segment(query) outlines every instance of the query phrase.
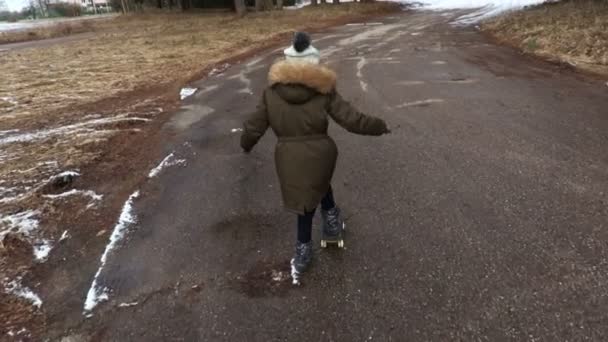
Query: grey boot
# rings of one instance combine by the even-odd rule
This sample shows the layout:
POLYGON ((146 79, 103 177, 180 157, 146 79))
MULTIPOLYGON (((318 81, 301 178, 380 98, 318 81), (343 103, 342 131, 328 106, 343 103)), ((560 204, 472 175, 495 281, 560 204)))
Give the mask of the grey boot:
POLYGON ((334 237, 339 236, 343 228, 343 222, 340 215, 340 210, 338 207, 334 207, 334 208, 327 211, 321 211, 323 224, 322 228, 323 230, 323 235, 326 237, 334 237))
POLYGON ((313 254, 312 245, 312 241, 306 243, 302 243, 297 240, 296 245, 294 258, 291 260, 292 268, 296 273, 300 274, 306 271, 312 260, 313 254))

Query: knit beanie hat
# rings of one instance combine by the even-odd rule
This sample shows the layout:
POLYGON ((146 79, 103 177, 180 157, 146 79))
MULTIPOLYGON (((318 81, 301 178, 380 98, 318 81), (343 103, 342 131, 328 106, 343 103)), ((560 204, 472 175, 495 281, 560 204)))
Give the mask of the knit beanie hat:
POLYGON ((284 54, 287 61, 294 62, 301 62, 306 63, 319 64, 320 60, 320 54, 318 50, 311 45, 311 38, 307 33, 303 32, 296 32, 294 36, 292 46, 284 50, 284 54))

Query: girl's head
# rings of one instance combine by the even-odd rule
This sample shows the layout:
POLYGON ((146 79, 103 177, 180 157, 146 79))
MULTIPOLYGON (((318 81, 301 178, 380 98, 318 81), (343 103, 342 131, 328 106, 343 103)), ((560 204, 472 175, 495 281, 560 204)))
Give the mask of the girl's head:
POLYGON ((311 45, 311 41, 310 37, 307 33, 303 32, 296 32, 293 39, 292 46, 291 46, 283 51, 287 61, 299 63, 305 63, 320 64, 320 54, 318 50, 311 45))

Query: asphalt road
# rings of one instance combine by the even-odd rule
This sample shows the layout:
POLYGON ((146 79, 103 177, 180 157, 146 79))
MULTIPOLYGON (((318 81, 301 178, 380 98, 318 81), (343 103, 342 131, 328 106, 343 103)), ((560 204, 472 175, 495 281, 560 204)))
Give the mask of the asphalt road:
MULTIPOLYGON (((344 26, 313 37, 326 62, 338 72, 340 93, 366 112, 385 118, 394 133, 380 138, 353 136, 335 125, 331 129, 341 153, 334 183, 335 194, 348 222, 347 250, 315 250, 315 263, 300 287, 291 287, 287 274, 295 236, 295 218, 283 210, 273 163, 274 137, 270 131, 251 156, 240 153, 238 127, 255 105, 266 83, 266 72, 281 50, 271 51, 196 84, 198 93, 185 100, 182 109, 165 128, 175 134, 166 151, 186 160, 186 165, 168 168, 143 188, 135 206, 138 222, 130 231, 128 240, 110 255, 99 282, 111 289, 110 300, 95 309, 93 316, 64 334, 66 341, 95 339, 111 341, 608 341, 608 89, 603 82, 524 56, 510 49, 493 45, 473 29, 448 26, 449 14, 418 12, 383 19, 381 25, 344 26)), ((85 293, 74 293, 74 302, 83 302, 85 293)), ((65 316, 82 317, 79 310, 65 316)))

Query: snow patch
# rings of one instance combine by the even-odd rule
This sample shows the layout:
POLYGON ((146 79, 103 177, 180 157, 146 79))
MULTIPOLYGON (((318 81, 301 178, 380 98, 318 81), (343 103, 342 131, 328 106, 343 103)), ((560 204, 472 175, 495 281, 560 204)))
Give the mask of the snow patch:
POLYGON ((544 2, 544 0, 425 0, 422 7, 419 9, 426 10, 442 10, 465 9, 477 9, 475 12, 462 16, 456 19, 453 24, 458 25, 470 25, 491 17, 495 16, 503 12, 511 10, 518 10, 527 6, 540 4, 544 2))
POLYGON ((23 143, 47 139, 50 138, 61 135, 69 135, 89 133, 91 134, 97 131, 91 127, 102 125, 121 122, 136 121, 147 122, 151 119, 138 117, 129 117, 124 114, 113 117, 96 119, 69 125, 46 129, 31 132, 27 132, 11 135, 4 137, 0 137, 0 146, 1 146, 13 143, 23 143))
POLYGON ((57 194, 43 195, 43 197, 51 199, 59 199, 71 196, 79 195, 80 196, 89 197, 90 201, 86 208, 89 209, 96 205, 100 201, 102 200, 103 196, 98 194, 91 190, 81 190, 73 189, 63 193, 57 194))
POLYGON ((15 233, 22 234, 28 237, 31 236, 34 231, 38 229, 39 225, 39 221, 35 218, 41 213, 36 210, 28 210, 22 212, 2 217, 0 217, 0 223, 2 223, 8 228, 0 230, 0 239, 5 238, 3 237, 9 233, 15 233))
POLYGON ((300 279, 300 273, 298 272, 297 271, 294 265, 294 259, 292 259, 291 262, 291 272, 292 284, 295 285, 299 285, 301 284, 300 279))
POLYGON ((98 286, 98 279, 106 264, 109 253, 116 248, 117 244, 123 239, 129 227, 136 222, 136 217, 134 213, 133 203, 135 198, 139 197, 140 192, 138 190, 131 194, 123 206, 120 216, 109 239, 109 241, 100 259, 100 265, 93 279, 92 283, 85 300, 83 314, 87 315, 100 303, 109 299, 109 288, 98 286))
POLYGON ((199 95, 202 94, 204 94, 215 90, 219 88, 219 85, 211 85, 204 88, 199 91, 199 95))
POLYGON ((149 178, 153 178, 155 177, 162 172, 162 170, 168 167, 174 166, 177 165, 184 165, 186 161, 185 159, 176 159, 174 152, 172 152, 163 159, 158 166, 154 168, 149 172, 148 177, 149 178))
POLYGON ((357 76, 359 80, 360 84, 361 87, 363 91, 367 92, 368 88, 368 84, 363 80, 362 70, 367 63, 367 61, 365 57, 361 57, 358 63, 357 64, 357 76))
POLYGON ((425 82, 423 81, 412 80, 410 81, 401 81, 396 83, 396 85, 401 85, 405 86, 418 85, 425 84, 425 82))
POLYGON ((180 99, 183 100, 188 97, 192 95, 198 90, 197 88, 193 88, 185 87, 180 90, 180 99))
POLYGON ((133 302, 129 303, 122 303, 117 306, 122 308, 126 307, 130 307, 135 306, 139 304, 138 302, 133 302))
MULTIPOLYGON (((39 296, 30 289, 26 287, 21 284, 22 278, 20 277, 12 281, 5 285, 5 292, 27 300, 31 302, 33 306, 37 308, 41 307, 43 303, 39 296)), ((19 334, 20 332, 16 333, 19 334)))
POLYGON ((226 63, 222 65, 212 69, 209 73, 208 76, 218 76, 224 73, 230 66, 230 64, 226 63))
POLYGON ((68 239, 69 237, 70 239, 70 236, 68 230, 65 230, 62 234, 59 240, 59 242, 61 242, 68 239))
MULTIPOLYGON (((71 179, 80 175, 77 171, 66 171, 37 183, 34 179, 32 182, 37 184, 33 186, 25 186, 20 189, 15 187, 0 189, 0 203, 11 203, 20 201, 30 196, 47 184, 56 182, 61 179, 66 183, 71 179)), ((44 166, 48 169, 41 174, 48 173, 57 167, 57 162, 55 161, 38 163, 37 166, 27 170, 17 170, 12 172, 23 173, 28 173, 36 169, 41 166, 44 166)))
POLYGON ((398 108, 402 108, 416 106, 424 106, 435 103, 441 103, 445 101, 442 99, 427 99, 425 100, 416 101, 410 102, 406 102, 396 107, 398 108))
POLYGON ((355 46, 359 43, 363 41, 375 38, 381 38, 387 34, 391 30, 399 28, 403 26, 402 24, 391 24, 389 25, 383 25, 372 28, 356 34, 350 37, 342 39, 338 43, 338 45, 343 46, 355 46))
POLYGON ((53 247, 50 241, 45 239, 43 239, 36 242, 34 243, 33 248, 33 252, 35 257, 38 262, 42 262, 46 260, 48 257, 53 247))
POLYGON ((69 177, 73 178, 78 177, 81 175, 78 171, 70 170, 66 171, 65 171, 51 177, 51 181, 61 178, 69 177))
POLYGON ((272 270, 271 277, 273 281, 278 282, 282 282, 288 278, 289 276, 285 273, 280 271, 274 270, 272 270))
POLYGON ((16 129, 12 129, 10 130, 0 130, 0 137, 11 134, 17 133, 21 130, 16 129))
POLYGON ((244 130, 241 128, 233 128, 232 130, 231 128, 231 133, 234 133, 241 132, 244 130))
POLYGON ((45 261, 48 257, 52 247, 51 241, 35 237, 35 233, 39 228, 39 221, 36 217, 40 215, 40 212, 36 210, 28 210, 18 213, 5 216, 0 216, 0 241, 8 234, 10 233, 23 235, 32 246, 32 251, 36 261, 41 262, 45 261))
POLYGON ((242 93, 252 95, 253 93, 252 89, 251 88, 251 81, 246 75, 244 71, 239 74, 239 80, 244 84, 244 88, 243 88, 237 91, 240 93, 242 93))

